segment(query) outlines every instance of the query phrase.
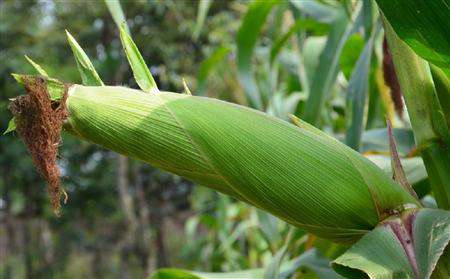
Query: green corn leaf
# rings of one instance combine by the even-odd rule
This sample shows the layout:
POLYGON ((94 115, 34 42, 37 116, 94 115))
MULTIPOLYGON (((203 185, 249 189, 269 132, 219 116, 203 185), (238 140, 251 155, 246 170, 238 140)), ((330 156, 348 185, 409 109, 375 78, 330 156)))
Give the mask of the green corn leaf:
POLYGON ((198 82, 198 91, 202 96, 204 89, 205 91, 206 82, 209 75, 218 65, 221 65, 220 62, 225 59, 230 52, 231 48, 223 46, 218 48, 206 59, 200 64, 199 70, 197 78, 198 82))
POLYGON ((336 17, 337 11, 332 7, 322 3, 318 1, 305 1, 291 0, 290 3, 295 7, 305 14, 305 15, 310 16, 320 22, 327 23, 332 23, 336 17))
POLYGON ((14 73, 11 73, 11 75, 18 83, 23 85, 24 84, 23 75, 14 73))
MULTIPOLYGON (((342 278, 331 269, 329 265, 329 261, 313 248, 303 253, 297 257, 281 264, 279 277, 285 279, 290 278, 299 270, 301 270, 301 274, 308 278, 334 279, 338 279, 342 278)), ((262 268, 232 272, 217 273, 192 271, 172 268, 164 268, 158 270, 151 275, 150 279, 221 279, 229 279, 233 278, 238 279, 262 279, 264 275, 264 269, 262 268)))
POLYGON ((274 6, 280 2, 277 0, 270 0, 266 1, 255 1, 250 5, 241 25, 238 32, 236 41, 238 50, 237 58, 238 70, 238 78, 251 104, 258 109, 262 109, 263 106, 259 91, 253 75, 252 62, 253 52, 255 48, 258 36, 262 27, 265 22, 266 18, 274 6))
POLYGON ((203 26, 209 9, 212 2, 211 0, 200 0, 198 4, 198 9, 196 23, 193 35, 194 40, 197 40, 200 34, 201 30, 203 26))
POLYGON ((422 0, 417 0, 413 1, 407 0, 376 0, 379 7, 399 37, 404 41, 420 56, 436 65, 447 69, 447 74, 450 69, 450 26, 449 22, 450 14, 450 4, 448 0, 438 0, 434 1, 422 0))
POLYGON ((241 271, 220 273, 204 272, 191 271, 179 269, 171 268, 163 268, 165 269, 160 269, 153 273, 150 279, 227 279, 231 278, 254 279, 262 279, 263 269, 258 269, 241 271))
POLYGON ((346 118, 346 144, 358 151, 360 150, 361 141, 361 137, 365 127, 365 112, 367 96, 370 66, 372 57, 375 37, 379 29, 374 30, 371 37, 367 42, 356 64, 349 81, 348 90, 346 101, 346 109, 347 113, 346 118))
POLYGON ((305 107, 305 111, 303 117, 305 121, 316 126, 320 125, 321 113, 328 95, 335 83, 336 78, 339 71, 339 58, 346 41, 354 32, 356 27, 360 25, 361 17, 359 12, 355 23, 350 23, 345 12, 341 9, 336 16, 332 24, 332 27, 325 46, 320 56, 318 65, 315 70, 314 79, 311 85, 310 93, 305 107))
POLYGON ((104 85, 101 79, 95 69, 92 63, 87 55, 71 34, 66 30, 67 39, 74 55, 77 65, 79 71, 81 76, 82 82, 85 85, 91 85, 95 86, 96 85, 100 86, 104 85))
POLYGON ((218 191, 232 196, 271 213, 294 225, 335 241, 354 241, 371 229, 395 209, 401 209, 406 203, 420 206, 411 195, 390 179, 385 173, 359 154, 317 129, 303 122, 300 128, 278 119, 247 108, 208 98, 165 92, 143 95, 141 91, 119 87, 91 87, 71 85, 67 105, 70 116, 67 120, 66 130, 78 137, 101 145, 122 154, 134 157, 212 188, 218 191))
POLYGON ((443 111, 447 124, 450 130, 450 78, 446 76, 446 74, 439 68, 431 64, 430 67, 433 79, 435 86, 438 99, 443 111))
POLYGON ((7 128, 3 133, 3 135, 7 134, 14 131, 16 128, 16 124, 14 118, 13 118, 8 122, 8 126, 7 128))
POLYGON ((123 48, 126 54, 128 60, 133 72, 136 81, 139 86, 144 92, 151 93, 157 92, 159 91, 156 83, 152 75, 137 47, 129 34, 126 30, 126 24, 122 24, 120 27, 120 36, 123 48))
POLYGON ((271 49, 270 54, 270 64, 274 61, 290 37, 300 30, 300 29, 304 29, 309 31, 313 30, 317 36, 324 35, 329 29, 329 25, 312 20, 306 19, 299 19, 292 25, 288 31, 275 41, 271 49))
POLYGON ((48 77, 48 75, 46 71, 38 64, 36 63, 30 58, 26 55, 25 56, 26 60, 34 67, 39 74, 43 76, 48 77))
MULTIPOLYGON (((387 221, 366 235, 358 242, 354 245, 344 254, 335 260, 332 265, 335 270, 342 275, 351 278, 362 278, 364 273, 371 278, 430 278, 434 270, 438 273, 444 273, 446 269, 445 265, 447 260, 443 255, 450 240, 450 211, 427 209, 422 209, 407 221, 412 223, 411 234, 406 233, 406 229, 409 225, 408 223, 403 227, 404 231, 398 230, 394 231, 393 227, 387 224, 388 222, 403 226, 401 218, 394 218, 387 221), (409 253, 407 254, 405 247, 410 247, 409 253), (401 239, 405 240, 402 245, 401 239), (406 243, 409 238, 410 244, 406 243)), ((434 278, 447 278, 445 277, 435 276, 434 278)))
POLYGON ((363 37, 358 33, 349 37, 342 50, 341 56, 339 62, 340 68, 346 79, 349 80, 351 76, 353 70, 364 48, 365 43, 363 37))
MULTIPOLYGON (((105 3, 114 21, 119 28, 123 23, 126 23, 126 19, 119 0, 104 0, 105 3)), ((124 28, 127 33, 131 33, 129 31, 128 25, 125 24, 124 28)))
POLYGON ((326 44, 326 38, 322 37, 313 36, 305 39, 303 47, 303 54, 302 56, 304 60, 303 61, 306 74, 307 82, 308 84, 312 84, 315 78, 315 73, 320 60, 320 56, 323 51, 326 44))

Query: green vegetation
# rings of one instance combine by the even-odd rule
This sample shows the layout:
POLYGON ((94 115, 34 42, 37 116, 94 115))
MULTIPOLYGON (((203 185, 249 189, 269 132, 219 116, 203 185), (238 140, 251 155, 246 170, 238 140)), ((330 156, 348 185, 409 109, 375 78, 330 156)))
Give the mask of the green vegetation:
MULTIPOLYGON (((116 37, 120 37, 124 55, 120 61, 128 60, 129 70, 119 63, 113 49, 109 54, 111 57, 93 63, 69 31, 65 31, 81 78, 81 84, 64 83, 61 74, 25 57, 37 75, 13 74, 27 93, 7 101, 14 118, 7 125, 7 134, 15 131, 24 140, 34 164, 46 181, 53 210, 59 215, 59 203, 67 192, 68 204, 62 206, 62 218, 51 217, 54 226, 83 220, 84 216, 95 222, 90 225, 95 239, 103 222, 119 223, 120 246, 112 249, 118 251, 118 264, 110 263, 117 271, 106 272, 94 266, 91 271, 74 271, 100 277, 107 276, 152 278, 448 278, 450 273, 450 137, 448 115, 448 30, 445 27, 448 1, 437 1, 428 7, 423 1, 256 1, 252 3, 200 1, 198 7, 186 1, 146 4, 155 17, 163 15, 181 17, 183 13, 198 13, 187 21, 189 36, 185 38, 200 45, 207 54, 191 75, 194 90, 189 89, 186 80, 175 74, 170 76, 147 66, 160 64, 148 48, 153 45, 163 52, 171 52, 153 35, 149 44, 132 41, 138 20, 124 21, 134 11, 124 2, 124 11, 118 1, 107 1, 103 9, 107 9, 115 23, 116 37), (193 215, 184 221, 185 233, 178 233, 180 247, 167 248, 167 241, 177 239, 172 233, 163 232, 163 215, 154 207, 151 195, 166 190, 167 186, 195 185, 188 206, 193 215), (89 168, 89 160, 112 162, 92 143, 122 155, 116 155, 118 202, 107 192, 110 165, 106 165, 89 182, 59 183, 60 169, 64 175, 76 176, 89 168), (61 131, 71 134, 70 147, 85 142, 85 148, 95 148, 85 163, 79 159, 84 149, 74 148, 61 167, 56 164, 61 131), (102 63, 118 68, 113 83, 121 83, 118 77, 134 77, 131 87, 105 86, 110 77, 102 72, 102 63), (81 196, 71 209, 71 197, 87 187, 95 194, 91 204, 81 196), (120 202, 120 215, 105 216, 96 207, 110 208, 120 202), (164 179, 158 177, 168 175, 151 168, 151 177, 144 163, 179 176, 164 179), (175 253, 177 262, 169 263, 168 253, 175 253), (238 25, 231 24, 237 16, 241 21, 238 25), (69 167, 79 162, 79 170, 69 167), (175 75, 176 86, 169 85, 175 75)), ((55 267, 57 261, 42 264, 26 252, 26 276, 67 276, 79 255, 90 254, 82 249, 75 250, 62 267, 55 267), (41 265, 52 272, 45 274, 41 265)), ((0 268, 9 277, 19 269, 13 256, 0 268)), ((2 185, 9 205, 11 181, 6 163, 2 185)), ((160 67, 168 67, 177 60, 168 55, 160 67)), ((95 244, 95 255, 105 255, 106 248, 95 244)), ((62 228, 52 238, 64 241, 62 228)), ((7 221, 17 214, 7 207, 7 221)), ((178 52, 180 61, 193 58, 178 52)), ((154 32, 168 33, 172 26, 154 32)), ((164 202, 176 205, 175 197, 164 202)), ((104 229, 112 232, 115 229, 109 225, 104 229)), ((65 140, 59 151, 64 154, 65 140)))

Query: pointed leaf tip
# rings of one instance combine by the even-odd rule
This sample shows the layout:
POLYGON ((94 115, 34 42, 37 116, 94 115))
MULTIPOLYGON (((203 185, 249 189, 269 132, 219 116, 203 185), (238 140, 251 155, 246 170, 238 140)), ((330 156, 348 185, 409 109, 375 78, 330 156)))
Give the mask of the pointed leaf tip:
POLYGON ((23 75, 14 73, 11 73, 11 76, 20 84, 24 84, 24 82, 23 75))
POLYGON ((39 74, 43 76, 48 77, 48 75, 46 71, 38 64, 31 59, 31 58, 26 55, 24 55, 25 59, 30 63, 39 74))
POLYGON ((182 80, 184 89, 184 93, 188 95, 192 95, 192 94, 189 88, 185 79, 183 77, 182 80))
POLYGON ((393 172, 393 179, 397 182, 403 187, 413 196, 418 200, 419 200, 417 195, 412 187, 407 180, 406 175, 402 166, 399 155, 398 156, 397 146, 395 138, 393 134, 392 125, 389 119, 390 118, 386 118, 387 128, 389 139, 392 172, 393 172))
POLYGON ((5 135, 15 130, 16 128, 16 124, 14 118, 13 118, 9 121, 7 129, 3 132, 3 135, 5 135))
POLYGON ((103 86, 104 84, 95 69, 92 63, 87 55, 75 39, 69 32, 66 28, 65 32, 66 32, 67 39, 74 55, 81 78, 84 85, 99 86, 103 86))
POLYGON ((123 48, 127 57, 129 63, 131 67, 136 81, 140 88, 145 92, 151 93, 160 91, 159 90, 156 83, 152 75, 136 45, 129 34, 125 28, 127 26, 123 22, 120 27, 120 36, 123 48))

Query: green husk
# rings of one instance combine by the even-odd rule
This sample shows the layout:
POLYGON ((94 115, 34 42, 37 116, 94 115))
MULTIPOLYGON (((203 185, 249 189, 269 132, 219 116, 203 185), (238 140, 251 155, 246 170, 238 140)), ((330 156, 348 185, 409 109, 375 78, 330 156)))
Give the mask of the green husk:
POLYGON ((167 92, 158 92, 154 94, 145 94, 141 91, 122 87, 94 87, 74 85, 69 88, 67 102, 69 117, 63 128, 71 134, 120 153, 149 163, 156 167, 172 172, 263 209, 298 227, 308 230, 320 236, 338 241, 355 241, 388 216, 403 209, 407 203, 420 207, 416 200, 372 163, 356 152, 311 126, 303 122, 301 128, 254 110, 214 99, 167 92))

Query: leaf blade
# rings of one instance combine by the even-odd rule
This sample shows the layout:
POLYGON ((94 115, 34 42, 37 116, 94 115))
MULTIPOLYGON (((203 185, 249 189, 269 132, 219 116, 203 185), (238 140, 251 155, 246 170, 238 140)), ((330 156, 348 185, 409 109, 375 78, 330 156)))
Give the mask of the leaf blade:
POLYGON ((26 55, 25 56, 26 60, 34 67, 39 74, 43 76, 48 77, 48 75, 46 71, 38 64, 35 62, 30 58, 26 55))
POLYGON ((103 86, 104 84, 95 69, 92 63, 87 55, 72 35, 66 30, 67 39, 71 48, 76 61, 77 66, 83 83, 85 85, 99 86, 103 86))
POLYGON ((250 5, 241 25, 238 31, 237 38, 236 37, 237 50, 238 78, 247 95, 249 100, 254 107, 261 109, 263 106, 261 98, 259 94, 259 90, 253 75, 252 65, 252 61, 251 61, 258 37, 258 35, 267 17, 271 10, 280 1, 276 0, 270 0, 268 1, 255 1, 250 5))
POLYGON ((140 88, 145 92, 150 93, 154 93, 159 91, 156 83, 151 73, 138 49, 136 45, 129 34, 126 30, 126 24, 122 23, 120 27, 120 36, 123 48, 126 54, 126 56, 131 67, 136 81, 140 88))
POLYGON ((419 0, 415 1, 403 0, 376 0, 379 7, 399 37, 403 40, 420 56, 438 66, 450 69, 450 39, 448 35, 450 32, 450 26, 448 23, 448 19, 450 12, 449 4, 448 0, 434 1, 419 0))

